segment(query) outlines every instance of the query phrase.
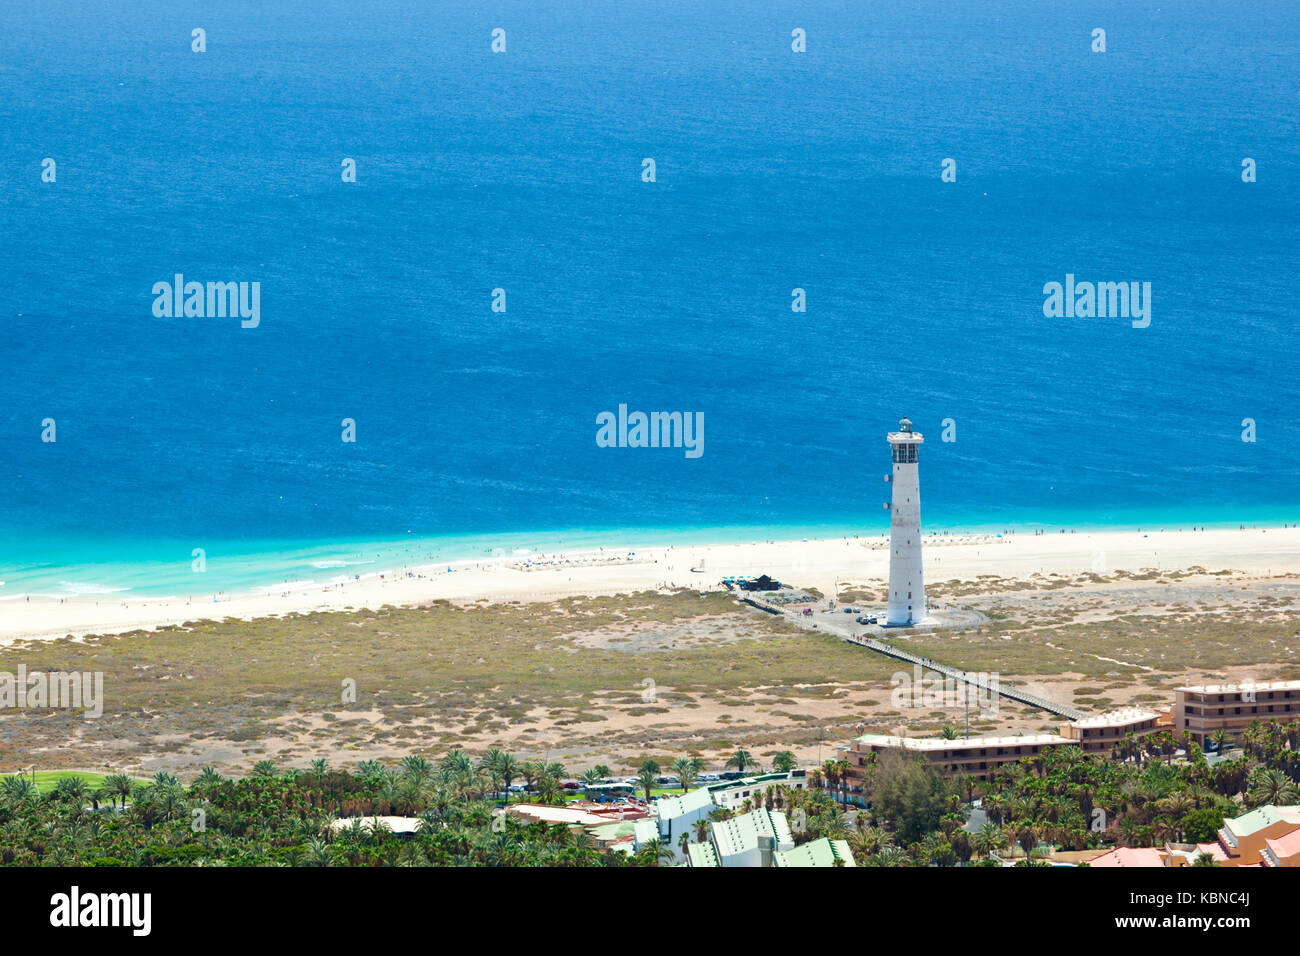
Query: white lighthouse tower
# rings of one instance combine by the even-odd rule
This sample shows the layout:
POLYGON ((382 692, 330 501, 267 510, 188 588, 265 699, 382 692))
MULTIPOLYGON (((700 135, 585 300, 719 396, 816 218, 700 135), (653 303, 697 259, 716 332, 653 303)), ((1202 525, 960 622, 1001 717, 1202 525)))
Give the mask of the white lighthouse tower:
POLYGON ((913 431, 911 422, 905 418, 899 422, 899 431, 887 434, 887 439, 891 446, 893 466, 889 477, 892 487, 889 584, 887 622, 891 626, 908 626, 922 621, 926 613, 922 563, 918 462, 919 445, 924 441, 922 434, 913 431))

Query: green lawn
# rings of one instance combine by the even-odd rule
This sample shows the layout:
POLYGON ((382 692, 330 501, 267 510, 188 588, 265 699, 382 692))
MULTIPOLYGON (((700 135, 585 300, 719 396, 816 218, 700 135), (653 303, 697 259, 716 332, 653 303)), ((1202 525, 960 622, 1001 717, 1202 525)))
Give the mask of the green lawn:
MULTIPOLYGON (((103 773, 75 771, 59 771, 36 771, 34 775, 35 782, 43 791, 56 785, 61 778, 74 777, 84 780, 89 787, 98 787, 109 774, 103 773)), ((137 782, 149 782, 144 778, 133 778, 137 782)), ((12 774, 0 774, 0 778, 14 775, 12 774)))

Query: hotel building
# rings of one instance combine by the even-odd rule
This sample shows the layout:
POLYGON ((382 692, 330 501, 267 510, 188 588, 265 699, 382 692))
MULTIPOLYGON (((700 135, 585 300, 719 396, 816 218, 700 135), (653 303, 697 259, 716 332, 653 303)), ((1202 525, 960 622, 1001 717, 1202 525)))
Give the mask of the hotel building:
POLYGON ((1254 721, 1276 720, 1286 722, 1300 718, 1300 681, 1253 682, 1176 687, 1173 715, 1175 733, 1187 733, 1203 747, 1207 738, 1217 730, 1224 730, 1236 738, 1254 721))
POLYGON ((999 766, 1037 755, 1050 748, 1079 745, 1078 741, 1059 735, 1046 734, 955 739, 903 737, 886 735, 866 734, 851 741, 844 756, 848 763, 849 789, 860 792, 866 765, 871 754, 889 750, 898 750, 922 756, 938 769, 946 773, 986 777, 999 766))
POLYGON ((1153 710, 1133 707, 1119 709, 1080 719, 1061 725, 1060 732, 1062 736, 1075 741, 1088 753, 1100 753, 1109 755, 1117 743, 1130 735, 1137 737, 1169 729, 1168 715, 1162 715, 1153 710))
POLYGON ((850 741, 845 756, 849 764, 850 790, 860 790, 863 770, 871 753, 886 750, 900 750, 921 755, 938 769, 946 773, 987 778, 997 767, 1036 755, 1047 749, 1065 746, 1078 746, 1085 752, 1109 755, 1116 743, 1131 734, 1137 738, 1169 728, 1169 717, 1148 709, 1131 707, 1116 710, 1062 724, 1057 735, 1047 734, 1012 736, 990 736, 952 739, 908 737, 868 734, 850 741))

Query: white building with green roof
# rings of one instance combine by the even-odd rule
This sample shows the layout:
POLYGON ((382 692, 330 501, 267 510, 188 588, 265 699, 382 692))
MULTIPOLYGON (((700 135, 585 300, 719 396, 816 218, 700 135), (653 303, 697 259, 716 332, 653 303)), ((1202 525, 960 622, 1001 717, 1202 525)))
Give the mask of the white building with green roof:
POLYGON ((635 830, 635 847, 638 851, 648 842, 656 839, 671 849, 678 862, 684 860, 680 846, 681 835, 688 832, 694 834, 695 825, 702 820, 707 820, 716 807, 707 788, 697 788, 684 794, 660 797, 653 805, 654 816, 638 821, 635 830))
MULTIPOLYGON (((638 851, 647 843, 656 839, 671 849, 676 860, 690 862, 682 853, 680 844, 682 833, 690 833, 694 843, 697 823, 708 820, 713 812, 721 808, 734 812, 747 802, 761 804, 767 791, 777 785, 800 790, 807 788, 806 771, 796 770, 789 773, 774 773, 714 783, 679 794, 660 797, 653 804, 653 817, 636 822, 634 846, 638 851)), ((789 827, 783 814, 773 814, 781 819, 779 824, 761 824, 774 833, 780 828, 788 843, 789 827)), ((720 862, 715 865, 760 865, 720 862)))
POLYGON ((725 820, 712 822, 709 827, 710 839, 721 867, 754 867, 773 866, 774 853, 792 850, 795 846, 785 814, 763 808, 725 820))
POLYGON ((634 821, 634 842, 635 850, 639 851, 644 845, 659 838, 658 821, 653 816, 634 821))
POLYGON ((777 851, 773 856, 773 864, 778 867, 826 867, 841 866, 856 867, 855 862, 847 841, 822 837, 786 851, 777 851))
POLYGON ((748 800, 755 806, 764 799, 767 791, 779 785, 790 790, 804 790, 808 788, 807 772, 803 770, 795 770, 788 773, 777 772, 753 776, 710 784, 708 788, 714 803, 718 806, 734 810, 739 808, 748 800))
POLYGON ((857 866, 847 841, 820 838, 796 847, 785 813, 761 808, 748 813, 709 823, 707 841, 687 845, 686 864, 692 867, 812 867, 857 866))
POLYGON ((690 867, 717 868, 721 865, 712 844, 708 842, 694 843, 688 845, 688 853, 687 862, 690 867))
MULTIPOLYGON (((716 807, 708 788, 698 788, 680 795, 662 796, 656 802, 656 811, 661 822, 679 820, 689 817, 699 820, 698 814, 702 811, 710 812, 716 807)), ((664 836, 672 836, 671 832, 664 836)))

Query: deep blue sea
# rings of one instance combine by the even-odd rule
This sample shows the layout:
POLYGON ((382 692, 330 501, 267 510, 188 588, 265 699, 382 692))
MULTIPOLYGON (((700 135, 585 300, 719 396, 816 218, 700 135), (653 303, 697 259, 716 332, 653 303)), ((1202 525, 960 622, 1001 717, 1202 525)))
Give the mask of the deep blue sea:
POLYGON ((1300 212, 1300 3, 861 0, 854 2, 393 2, 7 2, 0 16, 0 597, 126 587, 166 594, 206 549, 210 588, 310 576, 310 569, 407 555, 448 557, 554 544, 886 531, 887 432, 906 414, 927 437, 921 467, 924 523, 933 528, 1235 524, 1300 520, 1300 414, 1297 410, 1297 229, 1300 212), (704 413, 704 452, 596 446, 596 415, 619 407, 704 413), (153 286, 180 273, 196 281, 260 282, 260 326, 225 317, 155 318, 153 286), (1070 274, 1089 281, 1151 282, 1151 319, 1044 317, 1044 285, 1070 274), (356 160, 357 182, 342 182, 342 159, 356 160), (956 159, 957 181, 940 180, 944 158, 956 159), (807 52, 791 50, 793 28, 806 30, 807 52), (206 52, 191 51, 192 29, 206 30, 206 52), (341 441, 342 419, 356 420, 356 442, 341 441), (1241 181, 1246 157, 1257 161, 1257 182, 1241 181), (1106 30, 1106 52, 1092 52, 1094 27, 1106 30), (791 311, 794 288, 806 290, 806 312, 791 311), (491 52, 493 29, 505 30, 506 52, 491 52), (45 157, 56 160, 56 182, 41 181, 45 157), (642 181, 643 159, 655 159, 656 182, 642 181))

